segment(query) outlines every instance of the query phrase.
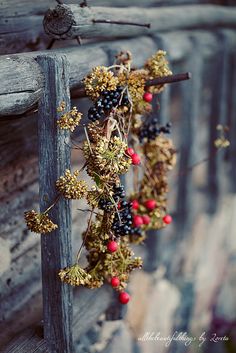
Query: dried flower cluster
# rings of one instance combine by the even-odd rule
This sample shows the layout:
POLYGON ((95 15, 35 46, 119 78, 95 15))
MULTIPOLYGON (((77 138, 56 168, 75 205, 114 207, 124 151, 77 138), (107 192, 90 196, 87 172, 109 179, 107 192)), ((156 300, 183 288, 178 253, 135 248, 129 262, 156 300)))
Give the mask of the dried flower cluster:
POLYGON ((70 199, 80 199, 85 197, 86 196, 88 187, 87 184, 84 180, 77 180, 78 174, 79 176, 79 172, 77 169, 72 175, 69 169, 65 170, 65 175, 60 177, 56 182, 57 189, 62 193, 65 198, 70 199))
POLYGON ((85 285, 89 283, 91 279, 91 276, 77 264, 73 265, 73 266, 60 270, 59 275, 59 276, 61 280, 62 281, 69 284, 73 286, 85 285))
POLYGON ((114 75, 115 74, 106 67, 102 66, 98 66, 98 67, 93 68, 90 74, 86 77, 85 76, 84 82, 86 89, 86 93, 92 100, 96 100, 100 95, 102 91, 108 90, 115 90, 118 84, 118 78, 114 75))
MULTIPOLYGON (((82 117, 82 113, 78 112, 77 108, 75 107, 73 107, 70 111, 63 114, 61 116, 57 121, 57 123, 61 129, 69 130, 72 132, 73 132, 80 122, 82 117)), ((58 112, 60 112, 64 111, 65 107, 65 104, 62 103, 64 103, 63 101, 58 109, 58 112)))
POLYGON ((58 228, 58 226, 51 221, 48 215, 49 214, 41 213, 41 214, 36 212, 35 210, 33 210, 25 212, 24 216, 28 229, 29 229, 33 232, 41 234, 49 233, 58 228))

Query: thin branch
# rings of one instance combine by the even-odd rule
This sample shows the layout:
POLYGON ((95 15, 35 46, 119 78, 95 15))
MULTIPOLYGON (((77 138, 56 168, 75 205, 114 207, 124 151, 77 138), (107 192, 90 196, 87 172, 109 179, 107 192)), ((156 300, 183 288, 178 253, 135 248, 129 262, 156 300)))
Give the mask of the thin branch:
POLYGON ((94 207, 91 211, 91 212, 88 223, 87 229, 81 245, 77 254, 77 262, 78 262, 83 248, 85 244, 86 240, 87 237, 91 226, 93 213, 94 213, 94 207))

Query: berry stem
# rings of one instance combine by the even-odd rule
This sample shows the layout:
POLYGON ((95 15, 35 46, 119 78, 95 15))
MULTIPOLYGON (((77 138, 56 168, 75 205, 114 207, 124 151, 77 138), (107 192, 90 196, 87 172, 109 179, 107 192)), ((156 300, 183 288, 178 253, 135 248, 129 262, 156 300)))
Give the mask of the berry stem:
POLYGON ((91 154, 93 153, 92 150, 89 138, 87 131, 87 129, 85 125, 83 126, 86 138, 86 139, 88 143, 91 154))
POLYGON ((59 194, 56 198, 54 202, 43 212, 43 214, 47 214, 57 203, 59 200, 61 196, 61 194, 59 194))
POLYGON ((87 237, 91 226, 93 213, 94 213, 94 207, 91 211, 90 216, 88 222, 88 224, 86 232, 84 238, 77 254, 77 264, 79 261, 79 259, 87 237))

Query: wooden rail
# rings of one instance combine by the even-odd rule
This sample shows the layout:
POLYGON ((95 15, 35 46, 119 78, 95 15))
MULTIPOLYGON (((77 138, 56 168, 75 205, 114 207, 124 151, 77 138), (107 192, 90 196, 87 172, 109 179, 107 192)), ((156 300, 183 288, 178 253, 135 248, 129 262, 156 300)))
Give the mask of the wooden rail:
MULTIPOLYGON (((81 87, 81 81, 91 68, 97 65, 107 65, 112 64, 111 57, 121 50, 129 50, 133 53, 135 66, 141 66, 148 56, 152 55, 158 47, 163 48, 160 45, 162 36, 155 36, 155 38, 143 37, 135 39, 116 41, 112 43, 105 43, 87 45, 80 47, 74 47, 47 52, 27 53, 15 55, 8 55, 0 57, 0 75, 1 79, 0 94, 0 117, 22 114, 35 107, 40 97, 44 85, 42 72, 35 59, 37 55, 52 53, 65 54, 70 64, 70 89, 74 92, 81 87)), ((169 60, 173 62, 184 59, 191 52, 191 45, 187 36, 189 32, 181 32, 174 34, 165 34, 164 36, 168 42, 172 42, 168 56, 169 60)), ((218 44, 213 34, 207 34, 206 49, 204 49, 207 53, 210 41, 212 49, 218 44)), ((233 47, 236 43, 236 39, 233 31, 227 30, 221 30, 228 32, 231 38, 230 46, 233 47)))
MULTIPOLYGON (((44 49, 49 45, 50 39, 44 32, 42 23, 44 14, 50 6, 54 6, 53 1, 45 0, 47 1, 40 0, 36 3, 29 0, 3 0, 0 4, 0 17, 2 20, 0 23, 0 34, 1 38, 0 45, 0 54, 12 53, 16 53, 21 51, 38 50, 44 49)), ((182 13, 178 12, 176 7, 172 7, 171 22, 169 17, 167 31, 172 30, 178 30, 183 29, 182 19, 186 11, 183 9, 182 13)), ((151 6, 170 5, 170 3, 177 5, 182 4, 190 4, 194 2, 191 0, 176 0, 172 1, 166 0, 145 0, 145 7, 151 6)), ((212 20, 210 18, 215 17, 214 11, 219 12, 219 7, 211 5, 204 5, 205 14, 209 16, 209 23, 210 24, 212 20), (213 9, 209 13, 208 6, 209 6, 213 9)), ((99 1, 90 0, 89 3, 91 6, 100 5, 110 6, 111 2, 106 0, 97 0, 99 1)), ((112 6, 126 6, 130 4, 124 0, 117 0, 112 1, 112 6)), ((131 2, 133 6, 143 6, 143 0, 135 0, 131 2)), ((198 16, 198 10, 203 5, 194 6, 194 14, 190 16, 198 16)), ((67 0, 63 3, 78 4, 78 1, 74 1, 67 0)), ((163 9, 159 8, 158 12, 160 17, 163 9)), ((207 22, 205 24, 205 28, 210 28, 207 22)), ((205 4, 212 1, 207 1, 203 0, 202 2, 205 4)), ((163 32, 163 31, 160 25, 159 33, 163 32)), ((223 24, 224 19, 222 15, 221 24, 223 24)), ((186 29, 191 29, 191 23, 189 23, 189 27, 186 29)), ((195 28, 201 28, 196 25, 195 23, 195 28)), ((108 27, 106 27, 106 31, 108 32, 108 27)))
POLYGON ((223 27, 236 28, 236 9, 209 5, 201 6, 197 5, 193 6, 157 8, 141 8, 130 7, 128 12, 124 9, 105 7, 82 7, 79 5, 70 4, 72 5, 58 5, 53 9, 48 10, 44 18, 44 26, 45 32, 55 39, 69 39, 78 37, 85 38, 108 37, 110 38, 140 36, 140 35, 169 31, 177 29, 181 30, 186 29, 223 27), (150 28, 141 27, 136 25, 121 25, 109 23, 97 23, 96 21, 125 22, 123 21, 139 24, 150 24, 150 28))

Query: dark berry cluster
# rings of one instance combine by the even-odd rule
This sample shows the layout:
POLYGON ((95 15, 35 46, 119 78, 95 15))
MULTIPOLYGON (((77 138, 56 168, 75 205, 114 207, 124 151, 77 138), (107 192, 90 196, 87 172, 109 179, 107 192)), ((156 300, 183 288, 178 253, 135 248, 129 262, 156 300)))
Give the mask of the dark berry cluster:
POLYGON ((119 206, 120 210, 119 211, 119 217, 117 213, 116 212, 113 222, 112 226, 112 230, 114 231, 115 236, 120 237, 118 236, 123 236, 127 235, 131 233, 132 225, 132 216, 131 209, 132 205, 131 203, 124 200, 120 202, 119 206))
POLYGON ((169 134, 171 131, 171 124, 169 121, 166 125, 162 126, 159 125, 158 120, 157 118, 153 118, 150 122, 146 122, 142 127, 140 130, 139 135, 140 142, 141 142, 145 139, 149 140, 147 141, 153 140, 161 133, 165 133, 169 134))
POLYGON ((143 236, 142 235, 142 231, 140 227, 132 227, 130 233, 130 235, 135 235, 139 237, 143 236))
POLYGON ((124 186, 122 185, 115 185, 113 188, 113 197, 112 195, 113 200, 111 199, 101 197, 98 204, 98 206, 100 209, 109 211, 110 210, 114 207, 114 204, 113 199, 116 203, 117 202, 122 198, 124 198, 126 194, 125 193, 124 186))
POLYGON ((122 98, 121 100, 121 96, 123 89, 123 87, 119 86, 115 90, 102 92, 102 94, 98 99, 95 104, 94 107, 91 107, 88 112, 88 119, 94 122, 95 121, 100 119, 107 115, 111 109, 116 107, 117 106, 126 106, 130 104, 128 98, 127 93, 123 93, 122 98))

